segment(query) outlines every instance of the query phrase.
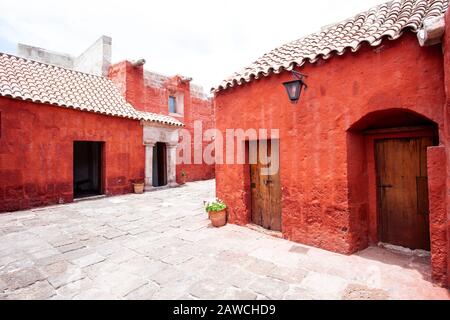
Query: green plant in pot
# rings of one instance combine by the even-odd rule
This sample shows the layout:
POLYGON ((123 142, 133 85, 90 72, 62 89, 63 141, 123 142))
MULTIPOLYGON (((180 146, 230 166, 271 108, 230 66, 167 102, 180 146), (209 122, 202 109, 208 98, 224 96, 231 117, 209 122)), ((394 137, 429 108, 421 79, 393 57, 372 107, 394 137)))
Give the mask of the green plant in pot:
POLYGON ((227 205, 221 200, 217 198, 215 200, 211 201, 205 203, 205 208, 209 215, 211 222, 214 227, 221 227, 226 225, 227 221, 227 205))

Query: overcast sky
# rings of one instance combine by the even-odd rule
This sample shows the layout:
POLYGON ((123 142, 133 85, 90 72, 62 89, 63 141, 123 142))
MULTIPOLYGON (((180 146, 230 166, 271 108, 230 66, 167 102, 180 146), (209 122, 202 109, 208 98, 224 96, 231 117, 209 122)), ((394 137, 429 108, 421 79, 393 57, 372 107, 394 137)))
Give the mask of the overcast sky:
POLYGON ((319 30, 321 26, 337 22, 352 16, 387 0, 250 0, 192 0, 128 1, 66 0, 20 0, 8 1, 0 1, 0 51, 14 54, 17 42, 28 44, 56 51, 78 55, 103 34, 113 37, 113 62, 143 58, 147 60, 146 69, 169 75, 180 74, 194 78, 194 82, 208 89, 226 77, 252 62, 265 53, 278 46, 319 30))

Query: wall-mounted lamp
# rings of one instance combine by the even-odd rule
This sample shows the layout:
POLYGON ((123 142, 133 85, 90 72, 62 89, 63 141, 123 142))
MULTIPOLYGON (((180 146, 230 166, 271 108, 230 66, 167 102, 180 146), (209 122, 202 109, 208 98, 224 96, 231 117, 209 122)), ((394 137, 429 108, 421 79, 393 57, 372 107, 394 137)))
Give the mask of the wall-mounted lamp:
POLYGON ((286 82, 283 83, 284 87, 285 87, 289 97, 290 101, 294 104, 298 103, 299 100, 304 86, 305 90, 306 90, 308 86, 307 85, 303 79, 308 76, 303 74, 302 74, 293 70, 292 72, 294 79, 294 80, 286 82))

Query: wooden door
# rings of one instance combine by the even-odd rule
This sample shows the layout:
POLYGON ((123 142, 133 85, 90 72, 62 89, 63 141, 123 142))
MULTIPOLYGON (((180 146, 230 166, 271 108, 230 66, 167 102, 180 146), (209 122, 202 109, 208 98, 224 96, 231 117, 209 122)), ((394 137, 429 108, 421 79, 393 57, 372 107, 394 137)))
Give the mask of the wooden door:
POLYGON ((414 249, 430 250, 429 219, 428 187, 427 170, 427 147, 433 146, 433 138, 412 138, 381 140, 376 143, 376 155, 379 215, 379 237, 382 242, 414 249))
POLYGON ((259 153, 261 147, 267 148, 267 152, 268 156, 272 156, 272 152, 277 152, 278 148, 273 147, 271 143, 266 141, 258 141, 258 149, 257 164, 250 164, 251 190, 252 222, 269 230, 280 231, 282 230, 281 223, 281 187, 279 169, 275 174, 269 175, 264 175, 263 168, 266 168, 270 165, 263 165, 259 153))

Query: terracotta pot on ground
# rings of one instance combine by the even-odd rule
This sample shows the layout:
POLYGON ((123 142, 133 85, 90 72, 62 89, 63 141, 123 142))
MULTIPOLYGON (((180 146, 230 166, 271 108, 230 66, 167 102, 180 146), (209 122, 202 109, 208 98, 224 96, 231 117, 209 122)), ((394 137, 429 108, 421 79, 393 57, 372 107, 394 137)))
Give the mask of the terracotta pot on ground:
POLYGON ((144 192, 144 183, 133 183, 134 193, 137 194, 143 194, 144 192))
POLYGON ((221 227, 226 225, 227 223, 227 217, 226 210, 221 210, 223 211, 213 212, 209 212, 209 216, 212 224, 214 227, 221 227))

